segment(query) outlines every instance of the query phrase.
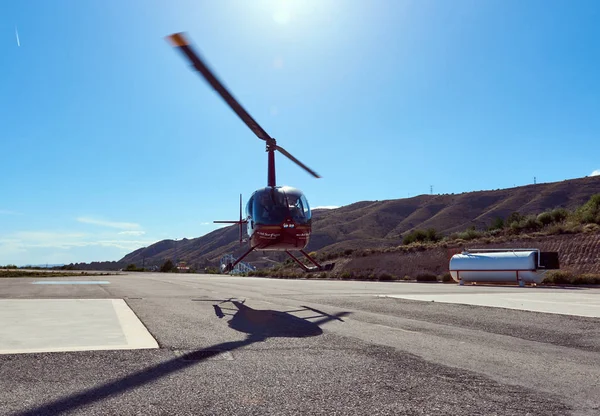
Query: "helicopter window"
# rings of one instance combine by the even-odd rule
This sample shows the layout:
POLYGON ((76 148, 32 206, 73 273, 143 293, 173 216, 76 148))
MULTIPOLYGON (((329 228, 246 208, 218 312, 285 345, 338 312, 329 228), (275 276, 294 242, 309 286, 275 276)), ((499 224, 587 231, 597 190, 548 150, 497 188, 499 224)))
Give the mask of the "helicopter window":
POLYGON ((307 201, 305 197, 299 190, 289 187, 283 187, 281 188, 266 188, 255 193, 248 204, 248 209, 252 210, 252 217, 255 223, 259 224, 272 225, 280 224, 290 217, 298 224, 305 224, 310 222, 311 216, 311 212, 307 201))
POLYGON ((262 224, 273 225, 282 223, 288 215, 288 211, 286 203, 285 194, 277 189, 266 189, 256 194, 253 200, 253 218, 256 223, 262 224))
POLYGON ((300 198, 296 195, 287 195, 288 205, 291 217, 295 220, 303 220, 305 217, 305 212, 304 207, 300 198))
POLYGON ((311 218, 311 211, 307 200, 305 196, 303 194, 300 196, 300 200, 302 203, 304 211, 304 214, 307 220, 311 218))
POLYGON ((252 217, 253 215, 252 208, 254 199, 254 195, 253 194, 247 203, 246 208, 246 216, 248 217, 252 217))
POLYGON ((299 190, 287 187, 285 189, 289 211, 291 216, 295 222, 301 224, 308 223, 311 217, 311 213, 308 204, 308 202, 303 194, 299 190))

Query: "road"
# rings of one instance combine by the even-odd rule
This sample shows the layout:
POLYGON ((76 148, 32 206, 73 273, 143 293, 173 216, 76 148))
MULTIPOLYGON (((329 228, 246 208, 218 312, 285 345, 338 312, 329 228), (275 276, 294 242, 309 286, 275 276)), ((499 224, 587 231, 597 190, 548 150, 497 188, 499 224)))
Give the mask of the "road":
POLYGON ((78 326, 66 329, 45 301, 60 299, 109 299, 116 305, 123 299, 158 343, 158 348, 26 353, 0 354, 0 415, 83 414, 206 415, 298 415, 302 414, 343 415, 447 414, 452 415, 595 415, 600 414, 600 318, 451 303, 461 294, 471 298, 508 298, 513 308, 543 303, 546 309, 556 304, 561 313, 578 303, 586 303, 586 312, 599 307, 600 289, 554 289, 434 284, 285 280, 206 275, 173 275, 142 273, 117 276, 83 277, 79 280, 92 284, 70 284, 75 278, 56 278, 66 284, 38 284, 42 279, 0 279, 0 306, 14 318, 4 321, 13 330, 7 351, 23 342, 53 335, 53 342, 82 344, 81 331, 90 346, 99 337, 119 348, 128 336, 122 318, 103 321, 100 312, 86 314, 87 301, 75 302, 82 309, 68 314, 77 317, 78 326), (13 312, 16 304, 23 308, 38 308, 38 315, 27 327, 13 312), (117 332, 110 325, 123 326, 117 332), (24 339, 13 339, 16 333, 24 339))

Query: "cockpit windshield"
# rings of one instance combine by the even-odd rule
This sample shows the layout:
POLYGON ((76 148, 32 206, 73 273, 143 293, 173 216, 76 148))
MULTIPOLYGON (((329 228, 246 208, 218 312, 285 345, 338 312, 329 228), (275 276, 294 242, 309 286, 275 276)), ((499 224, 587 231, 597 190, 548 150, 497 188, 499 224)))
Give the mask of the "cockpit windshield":
POLYGON ((283 223, 286 219, 291 218, 296 224, 307 224, 310 220, 311 214, 308 202, 300 190, 289 187, 277 187, 275 188, 265 188, 255 192, 250 201, 252 213, 251 214, 254 222, 258 224, 275 225, 283 223))

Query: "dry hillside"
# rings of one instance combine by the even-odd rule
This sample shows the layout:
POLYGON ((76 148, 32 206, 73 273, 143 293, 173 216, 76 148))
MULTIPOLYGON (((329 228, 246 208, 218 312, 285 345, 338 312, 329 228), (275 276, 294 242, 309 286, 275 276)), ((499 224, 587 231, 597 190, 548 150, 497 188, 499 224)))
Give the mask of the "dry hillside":
POLYGON ((600 273, 600 232, 575 234, 542 236, 527 238, 519 237, 500 243, 488 243, 485 238, 449 248, 441 246, 424 250, 417 248, 405 252, 401 250, 374 254, 365 257, 357 256, 351 256, 335 259, 336 266, 334 272, 339 274, 346 272, 363 275, 372 273, 378 275, 387 273, 398 277, 409 276, 413 279, 420 274, 429 274, 440 275, 448 272, 450 255, 468 248, 536 248, 542 251, 554 251, 559 253, 560 268, 579 274, 584 273, 600 273))
MULTIPOLYGON (((411 198, 379 201, 363 201, 332 210, 316 210, 313 217, 313 231, 308 251, 330 252, 350 248, 382 248, 400 245, 404 234, 415 229, 433 228, 444 234, 464 230, 471 225, 481 229, 487 227, 495 217, 505 218, 514 211, 524 214, 537 214, 547 210, 560 207, 572 209, 585 203, 593 194, 600 193, 600 176, 497 190, 472 192, 459 194, 423 195, 411 198)), ((202 237, 178 241, 164 240, 132 252, 119 261, 124 264, 134 263, 140 266, 144 260, 146 265, 159 265, 166 259, 180 258, 197 267, 214 265, 224 253, 239 255, 245 251, 246 246, 239 247, 237 225, 214 231, 202 237)), ((271 252, 266 256, 262 253, 253 253, 247 258, 251 262, 263 267, 271 261, 285 259, 285 254, 271 252)))

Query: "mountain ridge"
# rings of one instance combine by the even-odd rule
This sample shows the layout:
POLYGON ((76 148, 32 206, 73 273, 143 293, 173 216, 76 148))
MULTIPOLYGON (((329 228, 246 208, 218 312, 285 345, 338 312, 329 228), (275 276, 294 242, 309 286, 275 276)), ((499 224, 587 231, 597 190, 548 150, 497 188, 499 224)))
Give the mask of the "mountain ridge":
MULTIPOLYGON (((505 218, 513 212, 529 215, 556 208, 573 209, 585 203, 593 194, 600 193, 600 176, 588 177, 502 189, 467 192, 456 194, 421 195, 410 198, 392 199, 377 201, 361 201, 334 209, 321 209, 313 211, 313 230, 307 250, 331 252, 351 248, 382 248, 400 245, 405 234, 416 229, 434 228, 438 233, 447 234, 464 230, 471 226, 483 230, 497 217, 505 218)), ((221 256, 227 253, 239 256, 247 249, 246 245, 239 246, 239 230, 235 225, 218 229, 198 238, 179 240, 163 240, 149 246, 138 249, 124 256, 118 263, 142 265, 159 265, 167 259, 180 259, 197 268, 215 265, 221 256)), ((286 258, 285 253, 273 252, 266 254, 257 252, 249 254, 247 261, 260 267, 269 263, 263 257, 278 261, 286 258)))

